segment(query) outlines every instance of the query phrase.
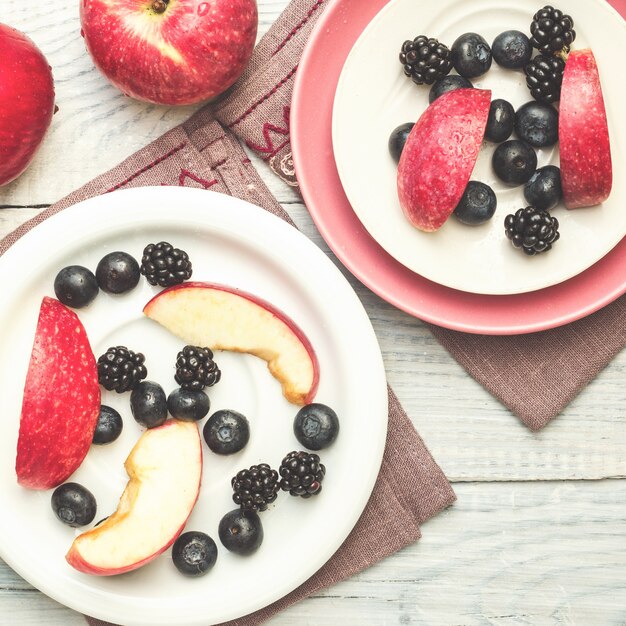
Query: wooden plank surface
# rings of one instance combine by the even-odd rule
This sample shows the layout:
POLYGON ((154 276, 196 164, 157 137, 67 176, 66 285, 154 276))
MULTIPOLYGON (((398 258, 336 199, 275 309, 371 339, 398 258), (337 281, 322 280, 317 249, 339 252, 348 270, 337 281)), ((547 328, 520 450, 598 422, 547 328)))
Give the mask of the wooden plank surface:
MULTIPOLYGON (((426 325, 387 304, 345 272, 368 311, 378 337, 390 381, 427 445, 455 486, 459 500, 449 511, 425 524, 423 540, 357 576, 295 606, 270 622, 275 626, 315 625, 458 624, 626 624, 626 566, 625 533, 626 469, 625 352, 621 353, 557 420, 540 433, 531 433, 465 373, 433 338, 426 325)), ((120 95, 93 67, 80 36, 77 0, 37 3, 32 0, 4 0, 1 21, 21 29, 36 41, 52 64, 60 109, 41 152, 27 173, 11 185, 0 188, 0 207, 15 207, 0 209, 0 237, 48 205, 112 166, 190 115, 194 107, 178 109, 140 104, 120 95)), ((29 624, 64 625, 84 624, 83 618, 45 597, 0 562, 0 626, 29 624)), ((296 194, 256 161, 265 181, 304 232, 332 257, 296 194)), ((266 31, 288 0, 259 0, 261 34, 266 31)))
MULTIPOLYGON (((607 480, 599 482, 579 481, 560 482, 470 483, 455 485, 459 501, 446 512, 424 524, 422 540, 360 574, 299 603, 268 622, 273 626, 336 626, 382 626, 419 624, 448 626, 574 624, 585 626, 626 623, 626 559, 624 550, 626 485, 624 480, 607 480)), ((14 577, 7 567, 0 565, 0 621, 3 625, 44 624, 52 626, 73 625, 75 614, 58 606, 14 577)))

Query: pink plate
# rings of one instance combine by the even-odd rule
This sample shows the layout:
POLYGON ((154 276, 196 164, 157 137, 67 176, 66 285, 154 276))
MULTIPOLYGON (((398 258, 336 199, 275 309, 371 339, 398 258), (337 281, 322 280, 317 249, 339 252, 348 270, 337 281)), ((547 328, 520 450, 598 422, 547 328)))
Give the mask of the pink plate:
MULTIPOLYGON (((406 268, 384 251, 367 232, 352 209, 343 191, 334 159, 331 132, 333 100, 339 77, 348 53, 371 19, 387 4, 388 0, 334 0, 317 23, 300 62, 293 94, 291 116, 291 136, 294 160, 303 197, 315 223, 328 245, 347 268, 370 289, 391 304, 425 321, 450 329, 479 334, 510 335, 547 330, 582 318, 605 306, 626 292, 626 239, 622 240, 611 252, 586 271, 567 281, 542 290, 518 295, 490 296, 458 291, 432 282, 406 268)), ((625 17, 626 0, 611 0, 610 4, 625 17)))

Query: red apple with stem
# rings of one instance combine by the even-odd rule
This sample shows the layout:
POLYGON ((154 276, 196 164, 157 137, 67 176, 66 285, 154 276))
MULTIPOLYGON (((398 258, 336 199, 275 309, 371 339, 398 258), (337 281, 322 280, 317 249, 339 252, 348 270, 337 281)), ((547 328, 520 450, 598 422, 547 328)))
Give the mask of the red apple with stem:
POLYGON ((54 87, 52 73, 47 60, 31 39, 19 31, 4 24, 0 24, 0 186, 15 180, 28 167, 41 144, 50 125, 54 111, 54 87))
POLYGON ((88 49, 96 65, 111 82, 126 94, 138 99, 158 104, 175 105, 186 105, 214 98, 228 89, 242 73, 248 62, 255 44, 258 21, 256 0, 82 0, 80 6, 82 32, 88 49))

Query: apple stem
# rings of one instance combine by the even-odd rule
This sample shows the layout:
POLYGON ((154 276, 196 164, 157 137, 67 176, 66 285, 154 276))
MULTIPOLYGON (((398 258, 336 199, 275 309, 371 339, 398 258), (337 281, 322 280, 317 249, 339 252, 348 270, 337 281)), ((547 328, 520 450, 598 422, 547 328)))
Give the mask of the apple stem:
POLYGON ((151 7, 154 12, 159 14, 165 12, 166 9, 169 2, 169 0, 154 0, 151 6, 151 7))

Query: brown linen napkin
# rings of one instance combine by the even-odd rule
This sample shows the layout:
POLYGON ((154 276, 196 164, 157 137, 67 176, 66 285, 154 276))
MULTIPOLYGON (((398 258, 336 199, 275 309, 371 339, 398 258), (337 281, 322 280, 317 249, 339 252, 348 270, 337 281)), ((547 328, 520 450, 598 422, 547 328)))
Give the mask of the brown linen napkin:
MULTIPOLYGON (((418 539, 420 535, 420 524, 451 504, 455 498, 452 488, 426 448, 392 390, 388 388, 389 402, 388 434, 382 466, 371 497, 361 518, 348 538, 327 564, 303 585, 279 601, 249 616, 229 623, 240 626, 253 626, 300 599, 355 573, 418 539)), ((214 119, 210 110, 206 107, 182 125, 173 129, 110 171, 97 178, 24 224, 0 242, 0 255, 34 226, 78 201, 121 188, 155 185, 173 185, 197 187, 234 195, 263 207, 271 213, 291 223, 289 217, 268 190, 235 138, 214 119)), ((101 621, 87 617, 89 623, 103 625, 101 621)))
MULTIPOLYGON (((590 317, 557 329, 521 336, 499 336, 473 335, 430 326, 434 335, 468 373, 514 413, 533 431, 543 428, 595 377, 626 344, 626 296, 590 317)), ((215 107, 215 116, 226 126, 230 128, 264 159, 277 174, 290 185, 297 186, 289 141, 289 110, 297 66, 308 37, 314 24, 328 4, 330 0, 292 0, 286 10, 255 50, 253 63, 226 100, 215 107)), ((622 13, 626 7, 622 0, 609 0, 622 13)))

